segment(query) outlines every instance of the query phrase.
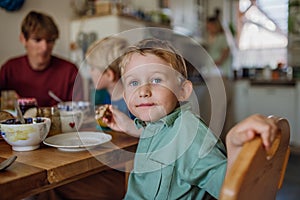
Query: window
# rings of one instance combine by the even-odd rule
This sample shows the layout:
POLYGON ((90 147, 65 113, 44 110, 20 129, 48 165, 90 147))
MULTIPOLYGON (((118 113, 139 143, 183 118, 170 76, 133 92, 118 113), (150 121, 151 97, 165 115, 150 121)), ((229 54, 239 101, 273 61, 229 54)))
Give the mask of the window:
POLYGON ((287 63, 288 27, 288 0, 239 0, 239 14, 237 30, 237 38, 238 54, 235 62, 237 68, 244 67, 253 68, 251 67, 259 68, 269 66, 275 69, 278 62, 287 63))
POLYGON ((287 40, 288 2, 288 0, 259 0, 255 1, 245 0, 240 0, 241 21, 242 26, 240 31, 239 46, 240 50, 253 49, 280 48, 286 48, 288 43, 287 40))

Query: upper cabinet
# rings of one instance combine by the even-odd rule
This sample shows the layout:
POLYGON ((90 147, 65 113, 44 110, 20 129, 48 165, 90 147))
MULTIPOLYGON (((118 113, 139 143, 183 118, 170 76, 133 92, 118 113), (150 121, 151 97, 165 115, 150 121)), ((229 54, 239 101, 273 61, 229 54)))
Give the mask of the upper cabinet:
POLYGON ((85 51, 92 42, 99 39, 112 35, 121 33, 125 31, 140 28, 147 26, 147 23, 141 20, 138 20, 130 17, 126 17, 118 15, 104 15, 106 16, 94 17, 83 18, 77 19, 72 21, 70 25, 70 31, 71 51, 78 51, 78 48, 85 51))
POLYGON ((174 29, 176 31, 189 36, 199 35, 200 28, 198 12, 199 11, 195 0, 184 0, 186 1, 178 0, 170 0, 170 8, 172 15, 172 26, 174 29))

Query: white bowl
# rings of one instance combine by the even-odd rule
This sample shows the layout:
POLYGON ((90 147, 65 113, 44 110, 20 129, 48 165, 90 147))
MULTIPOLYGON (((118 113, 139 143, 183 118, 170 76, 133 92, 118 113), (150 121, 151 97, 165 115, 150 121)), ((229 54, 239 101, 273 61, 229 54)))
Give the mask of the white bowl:
POLYGON ((9 124, 4 122, 0 123, 0 132, 5 141, 13 147, 11 148, 15 151, 30 151, 39 148, 40 144, 46 137, 48 135, 51 124, 51 120, 48 118, 41 117, 37 118, 32 118, 33 123, 23 124, 15 124, 13 123, 9 124))

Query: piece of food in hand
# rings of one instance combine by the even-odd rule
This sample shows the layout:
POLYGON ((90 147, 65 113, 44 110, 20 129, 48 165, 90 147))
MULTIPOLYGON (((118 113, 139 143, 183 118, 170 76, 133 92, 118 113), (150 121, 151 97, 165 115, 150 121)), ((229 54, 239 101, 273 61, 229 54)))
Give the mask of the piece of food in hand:
POLYGON ((0 111, 0 121, 4 121, 10 119, 14 119, 15 117, 10 113, 6 111, 0 111))
POLYGON ((106 123, 103 122, 103 118, 105 118, 109 121, 110 121, 112 117, 112 113, 109 108, 110 105, 108 104, 103 105, 99 106, 96 110, 96 114, 95 118, 100 126, 103 127, 107 127, 106 123))

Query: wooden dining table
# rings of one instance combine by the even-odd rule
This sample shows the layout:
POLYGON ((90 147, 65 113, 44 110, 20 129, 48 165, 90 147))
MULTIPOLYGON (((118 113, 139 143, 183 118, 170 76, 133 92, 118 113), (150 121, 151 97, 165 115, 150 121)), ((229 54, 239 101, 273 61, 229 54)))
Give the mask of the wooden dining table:
POLYGON ((10 145, 9 145, 2 139, 0 139, 0 162, 13 155, 17 155, 17 160, 8 168, 4 171, 0 171, 0 200, 10 199, 20 199, 28 197, 80 179, 100 172, 109 168, 126 169, 128 163, 132 163, 135 151, 139 140, 124 133, 112 131, 105 131, 113 137, 111 141, 88 150, 73 152, 63 151, 53 147, 47 146, 42 143, 39 149, 31 151, 25 151, 21 152, 13 151, 10 145))

